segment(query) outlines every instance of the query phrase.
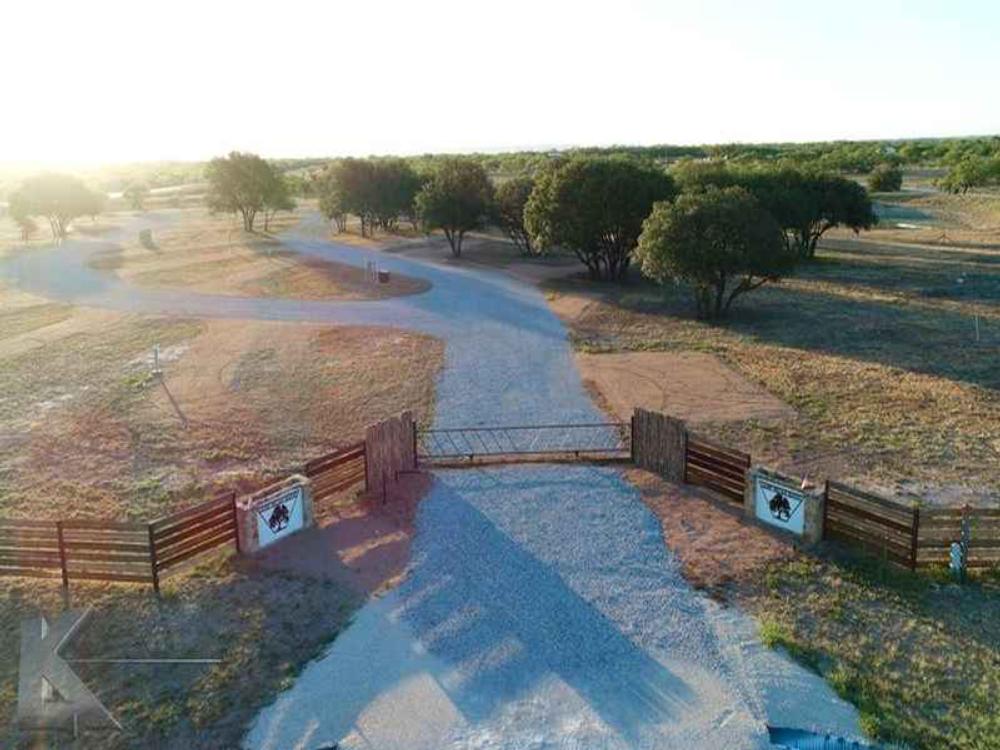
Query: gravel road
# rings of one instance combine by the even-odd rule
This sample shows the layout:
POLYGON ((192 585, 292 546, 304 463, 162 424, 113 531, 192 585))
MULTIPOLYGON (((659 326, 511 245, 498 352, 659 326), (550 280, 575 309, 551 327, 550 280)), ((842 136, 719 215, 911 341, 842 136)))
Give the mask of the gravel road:
MULTIPOLYGON (((409 576, 401 587, 360 609, 352 625, 249 728, 244 747, 309 750, 339 742, 341 748, 429 750, 444 748, 767 748, 766 723, 858 735, 857 716, 820 678, 759 645, 752 621, 695 593, 682 578, 676 561, 663 544, 657 521, 617 470, 606 468, 537 465, 442 472, 421 508, 409 576)), ((446 340, 446 361, 439 385, 435 427, 600 419, 575 370, 565 331, 537 289, 496 271, 458 269, 307 238, 292 231, 282 241, 302 253, 360 266, 376 257, 383 269, 428 279, 434 286, 425 294, 388 300, 340 303, 249 299, 135 288, 89 268, 85 261, 109 242, 73 241, 48 251, 34 250, 0 259, 0 278, 48 297, 78 304, 135 312, 218 317, 388 325, 426 332, 446 340)), ((142 221, 166 225, 171 215, 152 215, 142 221)))

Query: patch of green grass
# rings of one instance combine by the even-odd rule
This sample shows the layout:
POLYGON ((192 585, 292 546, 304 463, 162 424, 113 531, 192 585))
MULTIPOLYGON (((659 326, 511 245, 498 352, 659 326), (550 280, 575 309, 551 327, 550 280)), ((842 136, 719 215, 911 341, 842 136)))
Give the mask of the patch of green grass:
POLYGON ((0 339, 12 337, 44 328, 67 319, 73 314, 73 308, 68 305, 52 303, 46 303, 8 309, 0 312, 0 339))
POLYGON ((858 708, 863 731, 876 740, 905 743, 912 748, 991 748, 1000 746, 1000 715, 996 710, 996 697, 1000 692, 1000 590, 995 575, 987 575, 960 586, 950 583, 940 570, 919 575, 865 558, 820 559, 805 558, 773 564, 743 604, 759 615, 761 640, 769 647, 783 649, 794 658, 824 676, 841 696, 858 708))

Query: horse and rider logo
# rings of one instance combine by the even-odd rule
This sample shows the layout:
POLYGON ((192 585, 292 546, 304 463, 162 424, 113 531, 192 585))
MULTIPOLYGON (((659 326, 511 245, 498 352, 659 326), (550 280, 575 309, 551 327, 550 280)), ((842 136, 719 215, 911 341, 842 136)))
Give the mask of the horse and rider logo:
POLYGON ((791 517, 792 509, 789 501, 782 493, 778 492, 773 495, 769 501, 769 509, 772 517, 783 523, 787 523, 791 517))
POLYGON ((279 503, 273 509, 267 520, 268 525, 271 531, 276 534, 285 529, 288 525, 290 521, 290 512, 287 506, 283 503, 279 503))
POLYGON ((297 488, 291 491, 285 490, 273 495, 256 509, 262 542, 267 543, 266 540, 275 538, 298 528, 302 523, 301 512, 296 510, 301 497, 300 490, 297 488))

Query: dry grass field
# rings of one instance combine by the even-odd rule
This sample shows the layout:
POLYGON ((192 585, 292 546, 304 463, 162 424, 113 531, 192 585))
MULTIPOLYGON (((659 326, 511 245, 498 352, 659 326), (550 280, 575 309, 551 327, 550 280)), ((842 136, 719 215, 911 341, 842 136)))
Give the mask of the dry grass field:
MULTIPOLYGON (((838 478, 905 499, 936 505, 1000 505, 1000 250, 989 246, 998 234, 985 221, 973 247, 900 243, 896 231, 884 228, 857 239, 849 235, 825 241, 817 259, 779 285, 759 290, 738 303, 731 319, 714 325, 694 318, 688 296, 679 288, 660 289, 637 279, 613 287, 570 278, 547 283, 551 306, 568 324, 582 370, 602 407, 622 415, 628 399, 684 416, 696 431, 751 451, 755 460, 815 480, 838 478)), ((1000 694, 1000 579, 986 572, 959 587, 944 571, 905 572, 829 544, 804 552, 767 531, 746 524, 702 490, 671 485, 643 471, 630 471, 630 477, 662 524, 666 544, 680 557, 687 579, 713 596, 756 615, 766 645, 784 650, 822 675, 860 711, 862 726, 871 737, 920 749, 1000 748, 996 695, 1000 694)), ((956 196, 939 196, 940 205, 955 205, 956 196)))
MULTIPOLYGON (((865 234, 868 239, 894 242, 995 247, 1000 247, 1000 194, 978 189, 966 194, 952 194, 924 189, 918 184, 914 186, 907 180, 908 191, 875 195, 881 217, 879 225, 865 234)), ((829 232, 829 238, 846 239, 853 237, 852 232, 840 229, 829 232)))
MULTIPOLYGON (((755 387, 762 388, 794 409, 792 417, 708 421, 697 424, 698 431, 749 450, 757 460, 811 478, 831 477, 935 504, 977 503, 995 505, 1000 501, 1000 328, 1000 255, 999 251, 889 246, 835 241, 792 278, 749 295, 737 305, 730 320, 714 325, 694 318, 684 289, 656 287, 641 281, 610 287, 574 280, 549 283, 554 309, 563 311, 577 349, 590 353, 643 351, 696 352, 713 355, 755 387), (974 337, 977 314, 980 336, 974 337)), ((684 388, 665 377, 663 388, 684 388)))
MULTIPOLYGON (((0 290, 0 513, 7 516, 149 519, 201 500, 218 488, 249 488, 295 469, 305 460, 360 437, 365 425, 408 408, 424 421, 432 416, 435 382, 444 357, 441 341, 392 329, 250 321, 182 319, 125 314, 63 305, 6 288, 0 290), (163 377, 152 374, 152 347, 159 344, 163 377)), ((147 587, 75 583, 65 599, 59 583, 0 577, 0 712, 12 717, 16 695, 20 619, 29 614, 92 607, 92 615, 68 655, 77 658, 219 658, 220 664, 168 666, 81 665, 78 671, 127 730, 120 735, 86 735, 76 744, 59 737, 19 736, 7 727, 0 735, 3 747, 143 748, 236 747, 246 721, 332 639, 363 599, 351 582, 314 571, 257 566, 222 549, 165 581, 160 600, 147 587)), ((325 264, 302 263, 270 237, 222 239, 227 221, 191 212, 196 218, 157 238, 164 259, 149 260, 137 242, 97 259, 106 271, 135 276, 139 283, 164 283, 228 293, 305 298, 357 298, 366 296, 365 283, 325 264)), ((352 509, 351 524, 367 524, 364 544, 398 543, 396 526, 360 516, 345 496, 346 507, 317 509, 327 524, 352 509)), ((417 291, 411 280, 398 279, 369 296, 417 291)))
POLYGON ((666 544, 679 557, 686 579, 715 598, 753 613, 761 623, 761 637, 767 646, 781 648, 825 677, 841 696, 858 706, 862 726, 871 737, 905 744, 915 750, 984 750, 995 747, 1000 739, 1000 720, 995 709, 1000 680, 1000 578, 987 575, 959 587, 939 572, 917 575, 834 550, 798 551, 787 537, 744 522, 738 513, 699 488, 671 484, 647 472, 635 469, 628 472, 647 506, 660 519, 666 544))

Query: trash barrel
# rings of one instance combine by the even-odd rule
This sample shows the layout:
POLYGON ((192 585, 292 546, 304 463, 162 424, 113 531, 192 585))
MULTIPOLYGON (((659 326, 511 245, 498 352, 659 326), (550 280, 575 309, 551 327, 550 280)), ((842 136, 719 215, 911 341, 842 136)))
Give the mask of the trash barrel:
POLYGON ((390 280, 390 272, 386 270, 381 270, 381 268, 378 272, 378 277, 379 283, 388 283, 390 280))

